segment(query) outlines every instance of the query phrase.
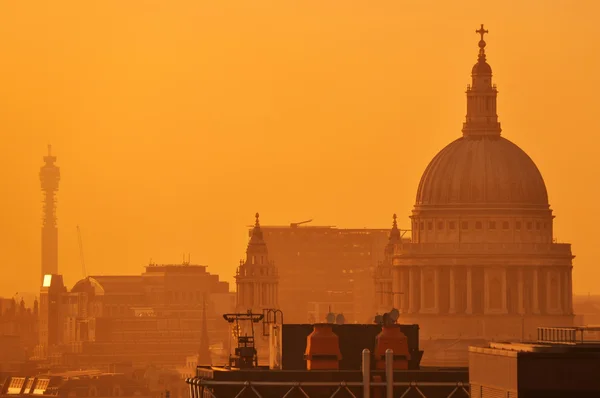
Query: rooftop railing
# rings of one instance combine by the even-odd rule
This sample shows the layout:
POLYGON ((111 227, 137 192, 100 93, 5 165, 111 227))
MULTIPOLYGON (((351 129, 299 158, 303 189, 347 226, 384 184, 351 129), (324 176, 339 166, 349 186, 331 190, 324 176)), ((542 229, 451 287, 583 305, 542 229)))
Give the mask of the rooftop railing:
POLYGON ((560 344, 576 345, 577 344, 596 344, 600 343, 597 339, 590 340, 586 338, 586 333, 595 332, 600 332, 600 326, 578 326, 574 327, 538 327, 538 335, 537 339, 539 343, 560 344))

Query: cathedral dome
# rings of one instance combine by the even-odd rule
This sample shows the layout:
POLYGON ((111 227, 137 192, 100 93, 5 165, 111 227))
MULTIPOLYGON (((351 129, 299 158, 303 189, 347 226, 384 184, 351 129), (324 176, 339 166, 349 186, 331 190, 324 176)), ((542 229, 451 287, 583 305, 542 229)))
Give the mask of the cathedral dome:
POLYGON ((465 205, 490 207, 549 208, 547 191, 542 175, 530 157, 514 143, 500 136, 464 136, 450 143, 435 156, 426 169, 421 179, 416 196, 416 207, 465 205))
POLYGON ((497 113, 497 88, 492 82, 492 70, 486 59, 484 35, 487 31, 483 27, 475 32, 480 34, 478 61, 472 69, 472 82, 467 89, 467 112, 462 131, 464 136, 449 144, 437 154, 427 167, 421 179, 417 192, 415 210, 434 207, 475 207, 493 209, 549 209, 547 190, 540 172, 529 156, 515 144, 501 136, 501 129, 497 113))

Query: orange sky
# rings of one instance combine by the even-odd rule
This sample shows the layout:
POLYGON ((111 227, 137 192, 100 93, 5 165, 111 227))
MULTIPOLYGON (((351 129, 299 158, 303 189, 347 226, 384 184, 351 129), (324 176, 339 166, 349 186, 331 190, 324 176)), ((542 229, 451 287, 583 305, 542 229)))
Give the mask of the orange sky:
POLYGON ((406 228, 420 174, 437 151, 460 135, 466 107, 465 90, 477 53, 477 27, 483 22, 489 30, 487 53, 499 91, 499 113, 504 136, 521 146, 535 160, 547 183, 559 242, 572 242, 575 255, 574 292, 598 292, 600 252, 595 226, 600 224, 599 156, 600 26, 597 22, 599 1, 406 1, 154 0, 54 1, 0 1, 0 130, 3 138, 0 165, 4 193, 0 199, 0 252, 4 277, 0 279, 0 294, 37 290, 40 261, 41 194, 37 175, 48 143, 52 143, 62 172, 59 194, 59 262, 69 286, 82 276, 75 227, 81 225, 88 274, 139 274, 151 258, 156 262, 181 262, 184 251, 229 281, 246 246, 246 227, 259 210, 263 224, 281 224, 313 218, 315 223, 352 227, 389 227, 395 211, 406 228))

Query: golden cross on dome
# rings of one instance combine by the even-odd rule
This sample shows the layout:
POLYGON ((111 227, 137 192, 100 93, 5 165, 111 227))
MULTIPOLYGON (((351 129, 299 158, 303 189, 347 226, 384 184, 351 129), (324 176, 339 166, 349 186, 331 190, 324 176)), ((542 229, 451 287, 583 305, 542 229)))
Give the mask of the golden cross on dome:
POLYGON ((484 34, 489 33, 489 31, 484 29, 484 25, 482 23, 481 26, 479 30, 476 30, 476 34, 477 33, 481 35, 481 39, 483 42, 484 38, 484 34))

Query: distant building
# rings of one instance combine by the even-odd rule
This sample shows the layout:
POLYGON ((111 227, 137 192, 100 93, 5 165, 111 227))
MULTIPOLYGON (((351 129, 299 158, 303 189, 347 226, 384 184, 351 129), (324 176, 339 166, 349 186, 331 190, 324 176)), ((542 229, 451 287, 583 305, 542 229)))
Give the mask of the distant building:
POLYGON ((26 308, 23 298, 18 305, 14 298, 8 299, 0 298, 0 372, 10 367, 16 366, 33 355, 33 352, 38 341, 38 303, 36 299, 33 308, 26 308))
MULTIPOLYGON (((553 217, 545 184, 540 172, 529 156, 512 142, 502 137, 497 112, 497 88, 492 83, 492 68, 487 64, 482 26, 478 60, 472 69, 472 83, 467 89, 467 113, 461 136, 439 152, 424 171, 418 188, 412 217, 412 242, 397 244, 394 259, 394 286, 404 294, 395 296, 395 307, 400 309, 403 323, 419 323, 423 339, 448 339, 454 346, 457 339, 516 340, 533 338, 538 326, 569 326, 573 324, 572 292, 572 245, 556 243, 553 237, 553 217)), ((425 346, 425 364, 433 351, 425 346)))
POLYGON ((207 271, 205 266, 186 264, 176 265, 148 265, 144 274, 137 276, 91 276, 81 280, 69 291, 64 287, 60 275, 47 276, 45 285, 42 289, 40 311, 40 339, 43 353, 57 366, 105 368, 111 364, 131 360, 137 368, 150 364, 175 367, 184 364, 186 357, 199 352, 203 339, 203 304, 206 299, 207 340, 215 342, 227 342, 229 338, 227 323, 222 320, 222 313, 232 311, 234 293, 229 293, 229 285, 207 271))
MULTIPOLYGON (((279 276, 279 305, 284 314, 285 322, 300 323, 323 321, 330 307, 332 311, 338 313, 343 312, 347 322, 371 322, 376 311, 375 300, 375 287, 373 283, 373 275, 376 265, 384 259, 384 248, 388 242, 389 230, 383 229, 341 229, 330 226, 308 226, 303 223, 295 223, 288 226, 261 226, 264 240, 269 249, 269 258, 275 262, 279 276)), ((248 236, 252 236, 252 228, 248 236)))

